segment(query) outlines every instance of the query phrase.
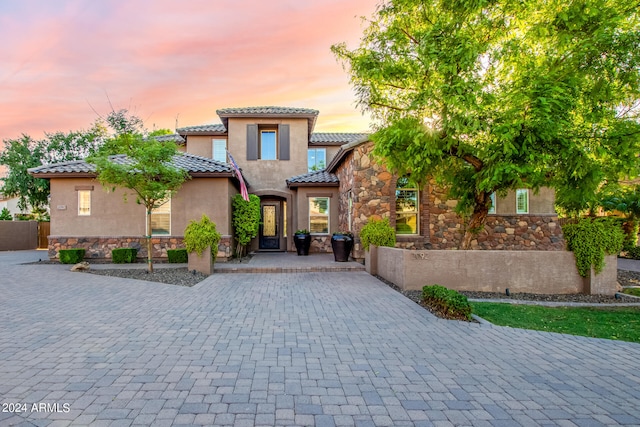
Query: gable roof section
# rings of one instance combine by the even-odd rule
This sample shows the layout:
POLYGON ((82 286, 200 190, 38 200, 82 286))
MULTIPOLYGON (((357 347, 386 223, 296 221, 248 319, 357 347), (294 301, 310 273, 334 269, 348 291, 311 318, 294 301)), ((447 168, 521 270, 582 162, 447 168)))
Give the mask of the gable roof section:
POLYGON ((330 172, 334 172, 339 165, 346 156, 348 154, 356 147, 370 141, 369 134, 363 134, 362 138, 354 139, 353 141, 346 144, 342 145, 336 154, 331 160, 325 169, 330 172))
POLYGON ((219 135, 226 134, 227 130, 225 126, 221 124, 209 124, 205 125, 201 125, 184 127, 177 129, 178 134, 183 136, 194 135, 210 135, 208 134, 219 135))
POLYGON ((276 118, 280 119, 285 118, 305 118, 308 122, 308 132, 311 136, 319 111, 311 109, 290 107, 266 106, 260 106, 258 107, 224 108, 216 111, 224 126, 228 128, 228 118, 276 118))
POLYGON ((161 142, 174 142, 179 145, 184 144, 185 140, 182 136, 177 133, 172 134, 162 135, 161 135, 153 137, 158 141, 161 142))
POLYGON ((312 172, 306 174, 298 175, 290 178, 286 180, 288 188, 295 188, 303 186, 320 186, 324 187, 329 186, 339 186, 339 180, 335 174, 327 172, 326 169, 312 172))
MULTIPOLYGON (((203 157, 185 153, 180 155, 174 156, 172 163, 175 166, 186 170, 192 177, 235 177, 232 167, 228 164, 203 157)), ((39 178, 60 178, 83 177, 95 177, 95 165, 88 163, 84 160, 77 160, 39 166, 27 170, 33 176, 39 178)), ((116 155, 110 157, 113 162, 120 164, 127 164, 131 162, 129 158, 125 155, 116 155)))
POLYGON ((365 133, 313 133, 310 138, 309 145, 341 145, 349 143, 369 136, 365 133))

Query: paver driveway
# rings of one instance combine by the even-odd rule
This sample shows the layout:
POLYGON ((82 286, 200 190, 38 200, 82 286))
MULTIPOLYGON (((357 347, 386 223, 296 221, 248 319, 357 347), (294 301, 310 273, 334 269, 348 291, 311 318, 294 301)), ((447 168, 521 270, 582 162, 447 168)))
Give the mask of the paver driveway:
POLYGON ((567 426, 640 425, 640 345, 627 343, 440 320, 365 273, 218 274, 191 288, 68 272, 67 267, 56 265, 14 265, 30 253, 0 253, 0 402, 0 425, 319 425, 364 425, 509 426, 558 425, 567 426))

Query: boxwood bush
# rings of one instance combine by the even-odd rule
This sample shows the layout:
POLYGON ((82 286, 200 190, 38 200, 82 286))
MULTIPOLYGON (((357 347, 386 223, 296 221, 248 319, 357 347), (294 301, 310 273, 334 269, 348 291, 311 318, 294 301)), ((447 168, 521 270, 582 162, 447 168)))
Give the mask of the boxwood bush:
POLYGON ((135 262, 137 253, 137 249, 133 248, 118 248, 112 250, 111 255, 112 253, 112 259, 113 263, 121 264, 124 263, 131 263, 135 262))
POLYGON ((396 243, 396 232, 390 225, 388 217, 380 220, 373 219, 369 220, 365 226, 364 225, 360 232, 360 237, 363 249, 368 250, 370 245, 381 246, 394 247, 396 243))
POLYGON ((85 253, 85 249, 60 249, 59 252, 59 258, 61 263, 66 264, 75 264, 80 262, 83 260, 85 253))
POLYGON ((170 263, 187 263, 188 261, 188 253, 186 249, 169 249, 168 251, 167 249, 168 261, 170 263))
POLYGON ((423 286, 422 295, 423 302, 447 318, 470 320, 472 309, 467 297, 454 290, 452 290, 440 285, 423 286))

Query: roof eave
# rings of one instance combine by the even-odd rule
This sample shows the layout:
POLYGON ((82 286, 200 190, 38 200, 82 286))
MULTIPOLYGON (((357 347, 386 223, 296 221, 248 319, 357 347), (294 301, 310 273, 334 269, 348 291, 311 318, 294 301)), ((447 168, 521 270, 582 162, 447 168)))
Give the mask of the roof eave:
POLYGON ((95 173, 83 172, 51 172, 35 173, 29 172, 30 175, 36 178, 48 179, 55 178, 96 178, 97 175, 95 173))
POLYGON ((349 143, 342 145, 336 154, 329 163, 326 168, 327 172, 334 173, 335 169, 342 161, 346 155, 352 151, 356 147, 366 142, 370 141, 369 135, 357 139, 349 143))
POLYGON ((306 187, 339 187, 339 182, 324 183, 318 182, 299 183, 297 182, 287 182, 287 187, 289 188, 306 187))

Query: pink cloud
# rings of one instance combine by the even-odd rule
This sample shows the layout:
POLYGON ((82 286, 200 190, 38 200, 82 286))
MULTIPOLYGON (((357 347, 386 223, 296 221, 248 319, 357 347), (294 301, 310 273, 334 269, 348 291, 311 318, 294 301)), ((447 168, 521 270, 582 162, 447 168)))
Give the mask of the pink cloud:
POLYGON ((273 104, 301 106, 320 110, 318 130, 364 131, 368 122, 355 107, 355 100, 346 75, 329 50, 332 44, 345 41, 354 47, 362 31, 359 15, 371 16, 375 9, 375 0, 334 1, 330 0, 217 1, 199 0, 114 1, 102 2, 75 0, 25 0, 10 5, 0 4, 0 54, 3 58, 0 78, 0 139, 17 138, 22 132, 40 138, 44 132, 86 128, 96 119, 96 111, 105 115, 110 109, 109 99, 115 108, 130 108, 146 120, 148 126, 173 128, 177 116, 180 126, 218 121, 215 110, 222 107, 273 104))

